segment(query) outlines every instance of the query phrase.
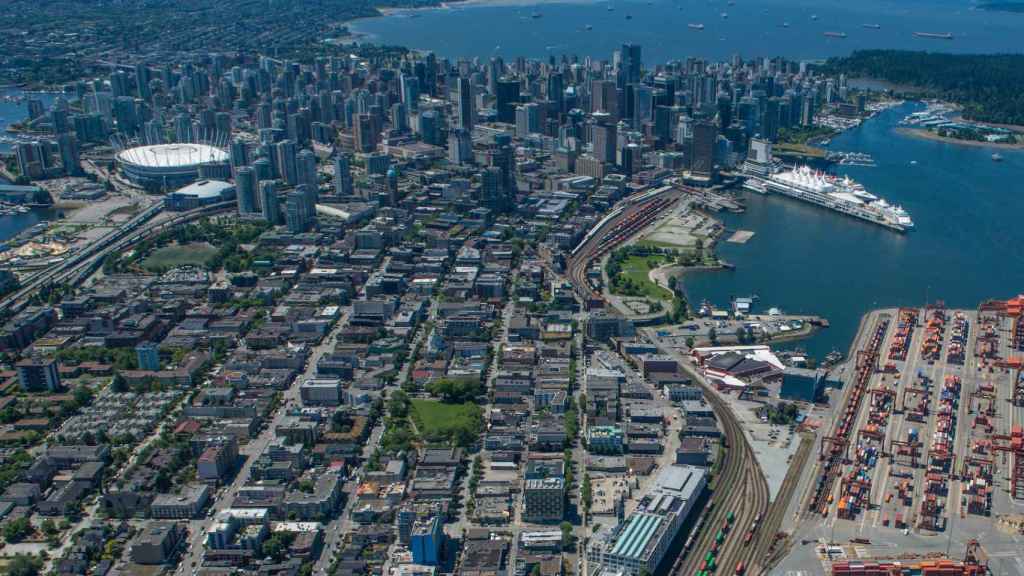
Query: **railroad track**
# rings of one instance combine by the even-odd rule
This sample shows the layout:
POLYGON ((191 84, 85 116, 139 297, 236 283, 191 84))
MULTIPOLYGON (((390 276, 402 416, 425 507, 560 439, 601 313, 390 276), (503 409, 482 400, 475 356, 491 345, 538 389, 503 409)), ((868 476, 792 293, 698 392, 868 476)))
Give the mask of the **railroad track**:
POLYGON ((850 439, 872 376, 876 368, 892 318, 887 314, 880 314, 874 321, 865 345, 857 351, 855 372, 850 384, 846 386, 841 403, 840 417, 834 421, 830 429, 830 435, 822 439, 822 456, 814 473, 818 480, 817 486, 813 491, 803 512, 805 518, 815 514, 827 515, 830 509, 827 497, 832 493, 837 480, 841 475, 850 439), (829 455, 824 455, 825 441, 829 441, 829 455))
POLYGON ((773 548, 783 520, 798 486, 805 465, 814 448, 815 443, 813 436, 803 436, 775 500, 770 506, 767 514, 755 532, 747 563, 747 574, 767 574, 785 547, 781 545, 773 548))
POLYGON ((634 204, 629 205, 617 216, 599 224, 600 228, 588 235, 581 245, 570 258, 567 265, 569 278, 573 284, 575 291, 585 302, 592 294, 586 279, 586 270, 595 257, 599 257, 613 249, 614 247, 639 233, 668 210, 682 195, 682 191, 676 190, 671 190, 659 196, 652 196, 634 204), (605 231, 613 230, 629 218, 652 206, 656 202, 664 202, 663 209, 641 226, 628 229, 623 237, 615 241, 605 242, 605 231))
MULTIPOLYGON (((712 499, 714 505, 701 531, 688 552, 684 550, 671 569, 673 576, 694 574, 707 554, 714 546, 717 532, 725 525, 728 514, 732 512, 735 518, 718 549, 715 561, 719 571, 733 571, 739 562, 751 559, 755 551, 752 546, 743 546, 743 540, 747 529, 756 518, 763 517, 770 498, 767 483, 757 464, 755 456, 731 408, 699 375, 695 379, 702 388, 718 420, 723 426, 723 443, 726 449, 718 466, 718 474, 712 499)), ((600 230, 589 236, 568 263, 568 275, 579 295, 585 300, 591 295, 586 279, 586 270, 596 255, 606 253, 628 237, 609 243, 604 238, 604 230, 614 230, 616 226, 648 207, 656 201, 654 197, 629 207, 616 217, 603 223, 600 230)), ((631 237, 658 218, 656 216, 641 226, 631 230, 631 237)), ((669 192, 672 196, 669 205, 680 197, 680 192, 669 192)), ((663 348, 656 338, 651 339, 659 348, 663 348)))
POLYGON ((50 269, 42 271, 31 279, 26 285, 0 302, 0 310, 11 310, 16 312, 24 308, 33 294, 46 285, 56 285, 69 282, 73 285, 83 281, 83 270, 87 277, 106 257, 115 252, 122 251, 144 240, 176 226, 232 209, 234 202, 223 202, 180 213, 171 219, 161 222, 149 222, 142 220, 102 240, 104 244, 87 247, 85 251, 50 269))
POLYGON ((706 383, 697 381, 705 390, 705 395, 716 416, 723 426, 723 435, 726 448, 719 470, 712 499, 714 506, 698 537, 689 551, 684 551, 671 570, 672 576, 683 576, 696 574, 714 545, 717 533, 726 523, 729 512, 735 513, 735 518, 715 558, 716 571, 723 573, 733 572, 740 561, 747 562, 753 551, 742 543, 747 529, 757 516, 763 516, 769 500, 769 493, 766 481, 757 464, 754 453, 730 407, 706 383))

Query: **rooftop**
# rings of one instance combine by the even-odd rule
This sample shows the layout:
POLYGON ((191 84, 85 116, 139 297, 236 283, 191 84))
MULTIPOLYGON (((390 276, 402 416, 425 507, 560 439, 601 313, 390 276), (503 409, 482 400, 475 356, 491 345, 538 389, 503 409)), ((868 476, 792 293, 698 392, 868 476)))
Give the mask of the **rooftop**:
POLYGON ((162 144, 136 147, 124 150, 116 155, 119 162, 130 164, 141 167, 156 168, 170 168, 194 166, 206 163, 226 163, 229 158, 226 152, 218 148, 203 144, 178 143, 174 144, 162 144))

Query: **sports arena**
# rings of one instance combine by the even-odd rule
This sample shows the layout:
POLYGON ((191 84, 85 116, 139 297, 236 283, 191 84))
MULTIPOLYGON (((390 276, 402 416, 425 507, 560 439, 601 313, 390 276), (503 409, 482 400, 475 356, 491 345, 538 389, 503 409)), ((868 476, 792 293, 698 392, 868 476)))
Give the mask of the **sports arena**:
POLYGON ((123 176, 132 183, 148 190, 175 190, 193 182, 200 177, 213 178, 221 177, 226 179, 230 176, 229 157, 224 150, 210 145, 193 143, 176 143, 139 146, 123 150, 116 155, 116 160, 123 176))

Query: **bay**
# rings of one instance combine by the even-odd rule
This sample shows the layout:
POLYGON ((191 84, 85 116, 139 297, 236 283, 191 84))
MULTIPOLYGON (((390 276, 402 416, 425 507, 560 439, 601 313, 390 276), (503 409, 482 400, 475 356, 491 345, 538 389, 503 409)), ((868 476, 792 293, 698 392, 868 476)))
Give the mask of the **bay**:
MULTIPOLYGON (((7 125, 26 119, 28 115, 27 97, 39 98, 43 101, 44 107, 48 110, 56 95, 52 93, 27 93, 18 88, 10 87, 0 88, 0 134, 6 134, 7 125)), ((24 214, 16 214, 8 216, 0 216, 0 241, 4 241, 13 237, 41 221, 52 219, 53 211, 41 207, 24 214)), ((4 142, 0 142, 0 153, 10 153, 12 149, 11 144, 4 142)), ((0 184, 5 181, 0 177, 0 184)))
POLYGON ((650 65, 691 56, 724 60, 737 53, 749 58, 782 56, 797 59, 818 59, 867 48, 894 48, 969 53, 1019 52, 1024 14, 977 10, 966 0, 861 0, 857 2, 798 0, 690 0, 541 2, 496 0, 393 13, 387 16, 357 21, 350 27, 374 42, 432 51, 446 58, 503 56, 506 60, 518 57, 539 58, 569 54, 606 59, 625 41, 642 44, 644 61, 650 65), (953 33, 954 41, 914 37, 914 32, 953 33), (846 33, 846 38, 826 37, 824 32, 846 33), (704 30, 689 29, 688 24, 704 24, 704 30))
POLYGON ((1009 297, 1024 291, 1024 230, 1016 216, 1024 207, 1018 176, 1024 171, 1024 150, 999 150, 1005 161, 993 162, 994 148, 964 146, 922 139, 896 132, 897 123, 907 114, 924 108, 920 103, 909 103, 883 112, 867 122, 832 139, 830 149, 868 153, 874 157, 878 167, 838 167, 836 173, 849 175, 875 194, 907 209, 916 224, 914 230, 904 234, 788 198, 744 193, 748 208, 744 214, 721 216, 727 227, 754 230, 755 237, 745 245, 719 243, 718 253, 737 268, 732 271, 687 274, 683 283, 688 297, 694 305, 705 299, 720 306, 728 306, 730 298, 758 294, 757 309, 777 306, 788 312, 823 315, 831 321, 831 327, 798 344, 819 358, 834 348, 846 353, 862 315, 871 308, 922 304, 942 299, 950 307, 974 308, 984 299, 1009 297))
MULTIPOLYGON (((9 125, 23 120, 28 117, 28 106, 27 101, 29 97, 41 99, 47 111, 57 95, 47 92, 37 93, 39 92, 28 93, 19 88, 13 87, 2 87, 0 91, 0 134, 7 134, 6 130, 9 125)), ((0 152, 9 153, 12 149, 11 144, 6 142, 0 142, 0 152)))

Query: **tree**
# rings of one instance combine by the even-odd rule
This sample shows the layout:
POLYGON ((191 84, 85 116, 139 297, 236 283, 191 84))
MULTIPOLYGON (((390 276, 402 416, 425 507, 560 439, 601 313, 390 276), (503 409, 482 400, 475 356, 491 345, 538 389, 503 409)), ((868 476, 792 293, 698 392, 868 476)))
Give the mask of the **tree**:
POLYGON ((160 469, 156 476, 154 481, 156 489, 161 492, 167 492, 171 487, 173 482, 170 473, 165 469, 160 469))
POLYGON ((583 502, 584 513, 585 512, 589 511, 592 501, 592 489, 589 474, 584 473, 581 490, 581 495, 583 502))
POLYGON ((127 383, 125 379, 120 373, 116 373, 113 378, 111 385, 111 391, 118 393, 123 393, 128 391, 128 387, 127 383))
POLYGON ((275 532, 271 537, 264 541, 262 551, 265 556, 269 556, 276 561, 281 561, 286 557, 289 547, 295 538, 295 534, 291 532, 275 532))
POLYGON ((717 330, 713 327, 711 327, 708 332, 708 339, 713 345, 717 345, 718 339, 717 330))
POLYGON ((480 393, 480 384, 478 381, 466 379, 459 380, 443 378, 430 383, 427 387, 428 392, 434 396, 440 397, 444 403, 459 404, 474 400, 480 393))
POLYGON ((80 407, 88 406, 92 402, 93 396, 93 392, 88 388, 84 386, 79 386, 75 388, 73 396, 75 403, 80 407))
POLYGON ((15 543, 19 542, 32 533, 32 527, 28 519, 23 517, 9 521, 3 528, 3 535, 7 543, 15 543))
POLYGON ((411 402, 408 394, 402 390, 397 390, 391 394, 388 400, 388 413, 393 418, 406 418, 408 415, 411 402))
POLYGON ((10 576, 37 576, 40 572, 40 561, 29 556, 20 554, 17 555, 8 563, 6 573, 10 576))
POLYGON ((45 535, 51 536, 57 533, 58 529, 55 522, 51 519, 47 517, 41 524, 40 528, 45 535))
POLYGON ((564 521, 560 524, 561 534, 561 542, 563 550, 569 551, 574 543, 574 538, 572 525, 568 521, 564 521))
POLYGON ((685 341, 686 346, 691 349, 694 347, 695 341, 694 337, 692 336, 688 336, 685 341))
POLYGON ((348 410, 338 409, 332 416, 332 432, 346 433, 350 431, 354 421, 348 410))

